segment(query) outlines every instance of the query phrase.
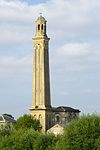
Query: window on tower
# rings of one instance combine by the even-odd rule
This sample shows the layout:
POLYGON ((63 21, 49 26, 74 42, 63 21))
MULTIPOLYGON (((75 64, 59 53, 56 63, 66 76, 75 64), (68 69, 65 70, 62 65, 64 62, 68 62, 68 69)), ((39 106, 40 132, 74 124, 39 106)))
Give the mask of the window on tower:
POLYGON ((41 29, 43 30, 43 25, 42 23, 41 29))
POLYGON ((46 26, 44 26, 44 30, 46 34, 46 26))
POLYGON ((38 24, 38 32, 40 29, 40 24, 38 24))
POLYGON ((40 114, 38 119, 39 119, 41 125, 42 119, 42 115, 40 114))

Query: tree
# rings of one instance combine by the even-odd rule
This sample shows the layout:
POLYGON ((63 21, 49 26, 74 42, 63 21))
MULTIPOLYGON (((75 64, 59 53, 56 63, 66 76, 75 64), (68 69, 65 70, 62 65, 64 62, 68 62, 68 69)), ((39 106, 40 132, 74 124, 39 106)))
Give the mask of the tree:
POLYGON ((25 122, 30 121, 30 116, 26 117, 26 115, 23 115, 25 116, 19 118, 14 126, 17 126, 14 128, 13 126, 7 125, 0 128, 0 150, 100 150, 100 116, 96 115, 91 115, 83 116, 81 117, 77 120, 72 121, 70 124, 65 127, 64 134, 62 135, 56 136, 53 134, 44 134, 40 132, 34 130, 33 122, 32 120, 29 124, 25 124, 25 122), (25 119, 23 122, 23 118, 27 118, 29 119, 25 119))
POLYGON ((55 150, 55 146, 57 141, 58 141, 59 137, 54 135, 55 134, 40 134, 37 139, 35 145, 35 150, 55 150))
POLYGON ((96 115, 86 115, 88 116, 83 116, 78 120, 76 120, 69 124, 65 129, 65 131, 63 136, 64 146, 62 150, 75 150, 73 149, 81 150, 79 149, 86 150, 98 150, 100 149, 100 146, 99 149, 98 148, 98 146, 100 142, 100 116, 96 115))
POLYGON ((34 150, 34 144, 37 139, 37 138, 40 133, 35 131, 32 129, 21 128, 18 130, 14 130, 13 134, 12 134, 9 136, 5 136, 1 139, 0 144, 0 149, 3 150, 34 150))
POLYGON ((0 138, 2 138, 4 136, 11 135, 11 134, 13 130, 13 125, 9 123, 4 124, 6 125, 1 125, 0 128, 0 138))
POLYGON ((16 129, 23 128, 33 128, 34 130, 38 130, 39 132, 40 126, 39 120, 33 118, 33 116, 29 115, 25 115, 27 114, 24 115, 17 119, 16 124, 15 122, 15 127, 16 129))

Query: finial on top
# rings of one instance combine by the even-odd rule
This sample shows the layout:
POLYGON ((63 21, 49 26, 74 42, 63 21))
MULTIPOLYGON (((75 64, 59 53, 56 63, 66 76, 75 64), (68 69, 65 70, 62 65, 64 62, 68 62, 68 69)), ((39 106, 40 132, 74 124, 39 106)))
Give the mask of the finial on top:
POLYGON ((42 14, 42 13, 39 13, 41 18, 42 14))
POLYGON ((39 16, 37 20, 40 20, 41 19, 46 21, 44 17, 43 18, 42 13, 39 13, 39 16))

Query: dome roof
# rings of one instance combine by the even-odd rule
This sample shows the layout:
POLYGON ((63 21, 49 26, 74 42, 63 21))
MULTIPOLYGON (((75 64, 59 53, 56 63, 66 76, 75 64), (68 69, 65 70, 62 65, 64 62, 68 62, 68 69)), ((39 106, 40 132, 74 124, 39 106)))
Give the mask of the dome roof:
POLYGON ((42 20, 46 21, 44 17, 43 17, 41 13, 40 16, 36 19, 38 20, 42 20))

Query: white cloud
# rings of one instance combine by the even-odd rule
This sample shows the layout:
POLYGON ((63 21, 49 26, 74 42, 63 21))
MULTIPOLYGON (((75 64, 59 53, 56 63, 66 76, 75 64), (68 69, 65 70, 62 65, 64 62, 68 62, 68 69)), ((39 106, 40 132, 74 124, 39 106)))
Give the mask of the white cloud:
MULTIPOLYGON (((28 3, 17 0, 9 0, 11 1, 5 0, 1 0, 0 3, 0 22, 1 20, 0 29, 0 45, 1 43, 4 47, 8 47, 6 45, 10 43, 12 45, 17 44, 27 45, 31 39, 33 35, 33 32, 35 32, 35 20, 40 12, 42 12, 49 22, 48 24, 49 28, 50 35, 52 40, 51 44, 58 45, 56 46, 60 48, 54 48, 54 50, 50 49, 51 55, 56 53, 56 64, 58 58, 58 65, 61 60, 63 64, 66 58, 66 68, 68 68, 67 64, 69 64, 69 58, 72 63, 71 67, 68 69, 81 70, 85 68, 86 68, 86 66, 85 62, 87 58, 91 61, 95 61, 98 57, 98 61, 99 59, 98 54, 96 54, 100 52, 96 50, 91 50, 93 46, 91 42, 88 43, 85 38, 83 39, 85 33, 86 35, 85 37, 89 36, 87 32, 92 32, 91 28, 92 28, 98 30, 98 28, 96 29, 96 25, 100 23, 100 18, 99 20, 98 15, 100 12, 100 2, 96 0, 74 0, 76 1, 70 0, 57 0, 59 1, 54 0, 50 0, 43 4, 28 5, 28 3), (77 62, 73 61, 73 58, 77 58, 81 59, 77 62), (85 66, 83 64, 84 62, 85 66), (81 40, 82 42, 79 41, 81 40), (80 63, 81 60, 81 64, 80 63)), ((55 54, 52 58, 53 63, 55 60, 55 54)), ((92 38, 94 37, 89 37, 92 38)))
MULTIPOLYGON (((0 94, 5 93, 6 85, 10 85, 10 88, 19 89, 19 87, 14 84, 15 87, 11 87, 10 83, 11 83, 13 77, 19 80, 15 75, 23 76, 31 74, 32 70, 32 57, 30 53, 30 49, 29 44, 33 45, 31 39, 34 35, 35 29, 35 21, 39 13, 43 11, 43 16, 48 20, 47 26, 48 30, 48 35, 51 39, 50 45, 50 55, 51 67, 53 83, 51 79, 51 85, 53 88, 53 93, 57 97, 53 96, 54 102, 58 104, 58 101, 62 103, 64 98, 67 102, 63 104, 68 105, 68 99, 70 105, 74 104, 79 107, 84 107, 83 103, 89 107, 92 99, 93 104, 95 104, 95 99, 99 100, 99 91, 93 96, 91 98, 91 92, 87 94, 80 92, 85 88, 83 87, 88 87, 92 92, 95 91, 96 84, 99 90, 100 88, 99 80, 100 72, 99 68, 100 58, 100 45, 99 41, 100 31, 100 0, 49 0, 43 4, 39 4, 29 5, 28 3, 17 0, 0 0, 0 78, 3 79, 8 77, 9 79, 8 83, 6 84, 6 80, 1 80, 4 84, 1 84, 0 85, 0 94), (61 94, 55 89, 62 87, 61 91, 66 91, 67 95, 61 94), (65 82, 68 78, 73 82, 68 83, 65 82), (91 84, 94 81, 93 87, 95 84, 94 90, 91 84), (28 56, 24 53, 24 51, 27 51, 28 56), (89 78, 84 78, 85 74, 89 78), (79 82, 81 87, 77 87, 79 82), (75 101, 75 99, 79 99, 79 102, 75 101), (76 82, 72 81, 73 77, 76 82), (3 85, 4 89, 3 90, 2 86, 3 85), (88 98, 90 100, 88 103, 88 98), (6 55, 9 53, 9 56, 6 55), (21 54, 21 50, 23 51, 21 54), (98 80, 95 79, 98 78, 98 80), (73 94, 69 93, 75 93, 73 94)), ((12 98, 12 90, 11 91, 11 95, 5 96, 1 96, 0 99, 7 100, 13 100, 17 101, 17 97, 13 96, 12 98)), ((27 96, 27 89, 31 90, 31 86, 26 86, 26 90, 20 93, 24 96, 22 97, 27 96)), ((11 106, 16 110, 17 113, 16 107, 11 106)), ((23 83, 27 81, 23 79, 23 83)), ((20 103, 19 106, 24 107, 20 103)), ((21 102, 25 104, 25 101, 21 102)), ((26 98, 21 98, 24 100, 26 98)), ((6 109, 8 109, 8 105, 6 109)))
MULTIPOLYGON (((12 30, 11 28, 9 32, 8 26, 5 31, 3 29, 0 33, 2 36, 0 36, 0 42, 2 45, 5 44, 5 41, 7 45, 10 44, 11 45, 18 44, 22 44, 23 41, 23 45, 26 41, 28 43, 30 40, 30 35, 29 37, 27 28, 25 29, 24 27, 21 31, 20 27, 19 30, 17 26, 17 28, 12 27, 12 30)), ((30 32, 29 34, 31 35, 30 32)))
POLYGON ((37 17, 40 12, 43 12, 44 16, 48 19, 49 23, 49 31, 51 38, 57 40, 55 39, 65 40, 66 37, 70 36, 74 37, 83 33, 84 31, 89 32, 93 32, 92 30, 90 31, 90 29, 94 27, 96 31, 94 31, 98 34, 99 27, 100 23, 100 18, 99 20, 98 16, 100 13, 100 2, 97 0, 86 0, 74 0, 76 1, 70 0, 60 0, 58 1, 54 0, 50 0, 43 4, 27 5, 29 4, 18 0, 10 1, 5 0, 1 0, 0 3, 0 23, 1 21, 0 28, 0 32, 2 36, 4 37, 0 36, 0 43, 4 42, 4 38, 6 43, 7 42, 11 43, 13 38, 13 42, 18 43, 20 37, 20 42, 26 42, 32 35, 35 30, 34 24, 33 23, 37 17), (97 28, 96 29, 97 24, 99 24, 97 28), (15 39, 14 34, 14 32, 16 37, 15 39), (26 38, 24 40, 23 36, 24 37, 26 38))
POLYGON ((32 57, 29 56, 20 58, 12 56, 0 56, 0 77, 2 78, 6 78, 4 77, 8 78, 11 77, 15 75, 20 75, 20 73, 31 73, 32 67, 32 57))
POLYGON ((64 45, 60 47, 58 47, 60 48, 56 50, 58 54, 59 52, 60 55, 64 55, 66 57, 72 57, 70 56, 75 57, 79 57, 88 55, 90 52, 90 45, 86 43, 68 43, 64 45))
POLYGON ((100 94, 100 89, 86 89, 85 93, 95 95, 100 94))
POLYGON ((33 35, 33 30, 35 30, 35 27, 33 23, 34 21, 35 23, 36 15, 40 14, 37 12, 40 10, 41 10, 42 5, 34 6, 28 5, 27 3, 23 3, 17 0, 13 1, 9 1, 1 0, 0 3, 0 35, 0 44, 5 44, 3 43, 10 44, 14 44, 23 43, 23 44, 27 42, 28 44, 29 40, 30 39, 31 39, 33 35))
POLYGON ((63 28, 63 32, 67 33, 67 34, 71 33, 70 34, 74 31, 76 33, 72 33, 74 34, 78 33, 77 34, 81 31, 82 33, 82 29, 88 30, 87 29, 87 27, 91 26, 99 22, 100 24, 100 19, 98 17, 98 12, 100 15, 100 2, 96 0, 97 1, 93 0, 92 1, 88 0, 86 1, 82 0, 74 0, 76 1, 70 0, 71 1, 66 0, 62 0, 56 1, 57 0, 53 0, 48 2, 48 5, 46 5, 46 11, 48 11, 48 13, 47 14, 50 19, 49 19, 52 24, 51 25, 56 31, 63 28), (51 8, 52 12, 50 10, 51 8), (56 19, 56 24, 55 22, 56 19), (52 22, 51 20, 52 18, 52 22))

